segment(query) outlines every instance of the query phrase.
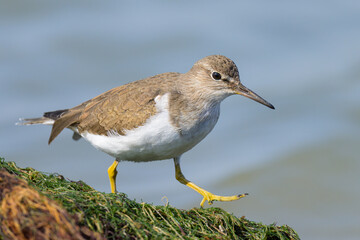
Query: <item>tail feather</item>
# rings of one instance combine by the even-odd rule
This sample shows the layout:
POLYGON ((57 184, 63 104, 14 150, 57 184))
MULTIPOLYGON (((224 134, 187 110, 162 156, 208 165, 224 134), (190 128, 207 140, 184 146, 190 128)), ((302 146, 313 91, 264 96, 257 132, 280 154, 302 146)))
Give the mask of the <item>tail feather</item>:
POLYGON ((48 118, 55 120, 59 119, 60 117, 69 111, 69 109, 65 109, 61 110, 53 111, 49 112, 45 112, 43 115, 43 117, 48 118))
POLYGON ((16 125, 28 125, 39 124, 52 125, 55 121, 55 120, 45 117, 42 117, 38 118, 27 118, 23 119, 21 118, 20 117, 19 122, 16 123, 16 125))
POLYGON ((53 125, 55 121, 61 117, 61 116, 67 112, 68 112, 68 109, 63 109, 65 110, 60 110, 49 112, 45 112, 43 115, 43 117, 37 118, 26 118, 24 119, 20 118, 16 125, 27 125, 38 124, 53 125))
MULTIPOLYGON (((60 110, 49 112, 45 112, 43 116, 43 117, 38 118, 34 118, 20 119, 20 122, 16 123, 16 125, 24 125, 41 124, 52 125, 52 130, 49 139, 48 143, 50 144, 59 134, 63 129, 68 127, 76 123, 78 119, 82 112, 76 109, 75 110, 63 109, 65 110, 60 110)), ((80 139, 81 137, 82 136, 75 132, 73 139, 76 140, 80 139)))

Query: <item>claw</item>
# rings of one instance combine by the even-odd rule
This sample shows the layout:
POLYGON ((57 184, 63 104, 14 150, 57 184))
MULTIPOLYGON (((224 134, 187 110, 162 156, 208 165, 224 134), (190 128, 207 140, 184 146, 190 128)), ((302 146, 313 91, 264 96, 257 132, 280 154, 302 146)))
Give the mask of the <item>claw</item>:
POLYGON ((203 198, 200 204, 201 208, 207 200, 209 205, 213 204, 214 201, 232 201, 240 199, 249 194, 247 193, 230 196, 221 196, 215 195, 203 189, 191 182, 185 178, 181 171, 179 160, 179 157, 175 158, 174 157, 175 169, 175 176, 178 181, 196 191, 203 196, 203 198))
POLYGON ((202 191, 198 191, 200 194, 204 196, 203 200, 201 201, 200 206, 203 207, 203 205, 207 200, 209 205, 212 205, 214 201, 232 201, 240 199, 248 195, 248 193, 241 194, 237 195, 229 196, 221 196, 215 195, 207 191, 202 189, 202 191))

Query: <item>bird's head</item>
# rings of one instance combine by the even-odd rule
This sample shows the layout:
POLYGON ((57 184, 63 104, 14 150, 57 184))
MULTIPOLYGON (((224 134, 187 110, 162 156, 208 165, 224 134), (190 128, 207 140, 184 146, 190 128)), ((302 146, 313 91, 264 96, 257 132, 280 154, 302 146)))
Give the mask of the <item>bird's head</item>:
POLYGON ((242 95, 260 103, 274 110, 274 106, 265 100, 254 92, 243 85, 240 80, 238 69, 235 63, 230 59, 224 56, 220 55, 211 55, 197 61, 189 72, 196 81, 197 83, 197 88, 201 88, 206 92, 212 94, 213 96, 222 100, 228 96, 236 94, 238 95, 242 95))

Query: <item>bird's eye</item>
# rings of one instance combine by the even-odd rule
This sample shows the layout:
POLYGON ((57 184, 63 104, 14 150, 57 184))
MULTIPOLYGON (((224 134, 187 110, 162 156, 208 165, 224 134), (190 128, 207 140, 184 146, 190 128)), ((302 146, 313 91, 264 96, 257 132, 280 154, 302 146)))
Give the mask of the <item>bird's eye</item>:
POLYGON ((212 74, 212 78, 215 80, 220 80, 221 78, 221 74, 217 72, 213 72, 212 74))

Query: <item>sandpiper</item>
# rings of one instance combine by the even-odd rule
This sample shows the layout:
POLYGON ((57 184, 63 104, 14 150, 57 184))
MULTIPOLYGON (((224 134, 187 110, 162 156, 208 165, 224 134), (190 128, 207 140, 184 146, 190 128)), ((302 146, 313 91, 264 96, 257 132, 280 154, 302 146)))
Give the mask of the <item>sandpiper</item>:
POLYGON ((206 136, 214 127, 217 122, 220 112, 220 103, 227 97, 235 94, 242 95, 273 109, 271 104, 243 85, 240 81, 238 69, 233 61, 223 55, 211 55, 197 61, 187 73, 170 72, 157 75, 114 88, 73 108, 47 112, 40 118, 24 119, 23 125, 34 124, 45 124, 52 125, 52 129, 48 143, 50 144, 60 133, 63 129, 68 128, 74 131, 73 139, 77 140, 82 137, 92 144, 96 148, 114 157, 115 161, 108 169, 112 194, 116 192, 116 184, 117 166, 120 161, 146 162, 158 160, 173 159, 175 166, 175 175, 177 180, 201 194, 203 198, 200 204, 201 208, 206 200, 210 205, 214 201, 233 201, 241 198, 248 194, 242 194, 231 196, 223 196, 215 195, 199 187, 184 177, 180 167, 180 158, 182 154, 190 150, 206 136))

